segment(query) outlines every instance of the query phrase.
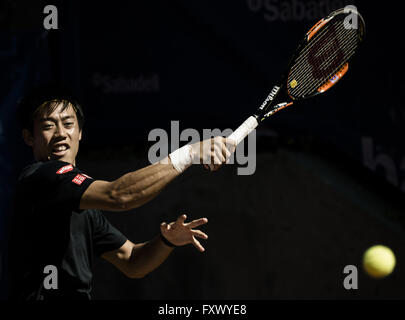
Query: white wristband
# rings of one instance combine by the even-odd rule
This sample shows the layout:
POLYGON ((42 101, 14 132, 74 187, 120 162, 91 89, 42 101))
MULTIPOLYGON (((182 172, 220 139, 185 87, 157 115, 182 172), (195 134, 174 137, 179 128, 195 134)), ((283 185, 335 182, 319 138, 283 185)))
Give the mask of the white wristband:
POLYGON ((182 147, 169 154, 169 156, 173 166, 177 171, 181 173, 192 164, 192 149, 191 145, 186 145, 182 147))

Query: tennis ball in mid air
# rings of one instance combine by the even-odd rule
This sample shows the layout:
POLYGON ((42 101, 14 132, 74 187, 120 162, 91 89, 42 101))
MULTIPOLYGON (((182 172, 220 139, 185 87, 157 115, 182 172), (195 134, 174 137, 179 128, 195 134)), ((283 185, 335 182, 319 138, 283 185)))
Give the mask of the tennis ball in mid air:
POLYGON ((392 272, 394 268, 396 263, 396 259, 394 254, 391 249, 385 246, 381 245, 376 245, 371 247, 364 253, 363 258, 363 267, 367 274, 374 278, 382 278, 388 276, 392 272))

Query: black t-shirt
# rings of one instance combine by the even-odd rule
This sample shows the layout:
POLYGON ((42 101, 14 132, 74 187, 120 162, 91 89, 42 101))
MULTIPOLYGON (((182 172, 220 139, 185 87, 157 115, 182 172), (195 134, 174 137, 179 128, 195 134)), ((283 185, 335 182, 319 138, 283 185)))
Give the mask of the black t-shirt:
POLYGON ((80 210, 79 206, 82 195, 94 180, 69 163, 59 161, 37 162, 24 169, 18 181, 12 234, 10 241, 10 248, 11 298, 22 299, 81 298, 89 299, 92 286, 92 276, 93 254, 101 255, 106 252, 120 248, 128 239, 110 224, 99 210, 80 210), (55 266, 57 271, 57 281, 58 289, 46 289, 43 284, 50 271, 44 272, 45 266, 55 266))

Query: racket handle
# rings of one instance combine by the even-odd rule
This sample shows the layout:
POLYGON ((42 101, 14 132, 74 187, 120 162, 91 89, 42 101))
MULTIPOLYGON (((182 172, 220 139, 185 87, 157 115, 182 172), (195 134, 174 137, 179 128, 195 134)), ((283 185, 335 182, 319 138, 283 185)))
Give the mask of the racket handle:
POLYGON ((228 138, 229 139, 236 141, 236 145, 237 145, 252 131, 258 126, 258 122, 255 116, 250 116, 247 120, 234 131, 228 138))

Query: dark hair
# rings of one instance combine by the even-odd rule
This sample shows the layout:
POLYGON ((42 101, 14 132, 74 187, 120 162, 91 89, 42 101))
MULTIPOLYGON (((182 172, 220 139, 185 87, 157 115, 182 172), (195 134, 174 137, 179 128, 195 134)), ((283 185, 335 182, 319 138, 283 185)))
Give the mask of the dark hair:
POLYGON ((75 97, 64 87, 52 85, 42 85, 32 89, 22 98, 17 107, 17 118, 19 123, 23 129, 27 129, 32 133, 35 116, 41 111, 46 109, 49 114, 53 112, 59 103, 63 103, 63 111, 71 104, 76 112, 79 128, 82 129, 85 120, 82 108, 75 97))

